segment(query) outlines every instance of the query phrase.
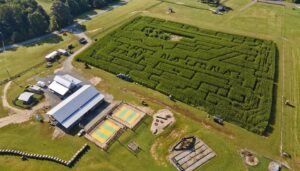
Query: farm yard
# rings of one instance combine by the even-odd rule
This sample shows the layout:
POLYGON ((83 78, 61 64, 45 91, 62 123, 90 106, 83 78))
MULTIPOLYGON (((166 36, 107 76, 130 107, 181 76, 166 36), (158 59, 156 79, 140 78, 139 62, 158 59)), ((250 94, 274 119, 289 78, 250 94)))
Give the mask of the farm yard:
MULTIPOLYGON (((176 96, 177 102, 171 101, 165 96, 170 94, 175 95, 171 90, 167 92, 157 92, 160 81, 152 80, 152 75, 158 77, 157 73, 141 70, 136 70, 132 73, 126 69, 121 71, 128 73, 138 81, 140 75, 144 76, 150 74, 149 80, 157 83, 155 88, 150 89, 146 80, 140 79, 140 83, 145 82, 145 86, 129 83, 116 78, 114 72, 118 73, 118 69, 112 68, 112 72, 100 66, 86 69, 84 63, 73 61, 74 68, 84 77, 88 79, 97 77, 102 79, 97 85, 97 89, 110 94, 117 100, 124 100, 136 105, 141 105, 142 99, 155 111, 165 108, 172 109, 177 122, 158 136, 153 136, 150 131, 150 127, 152 120, 149 116, 133 131, 127 131, 105 152, 90 142, 91 150, 75 165, 74 170, 163 170, 170 171, 175 169, 167 159, 169 147, 182 137, 194 135, 200 138, 212 148, 217 154, 210 162, 202 166, 199 170, 213 171, 218 170, 248 170, 255 171, 266 170, 271 159, 288 163, 293 170, 299 170, 300 141, 299 122, 299 87, 300 23, 298 19, 300 15, 299 9, 288 6, 279 6, 253 2, 249 0, 221 0, 221 3, 232 8, 232 11, 222 16, 214 15, 210 11, 193 8, 184 5, 153 0, 132 0, 125 5, 83 23, 86 27, 86 34, 94 40, 96 45, 105 45, 119 43, 128 36, 124 35, 128 28, 135 27, 130 35, 140 35, 139 39, 145 39, 154 40, 147 44, 140 42, 137 46, 148 46, 148 50, 165 51, 160 47, 149 46, 167 42, 171 44, 180 44, 188 39, 181 36, 172 36, 173 32, 178 31, 175 27, 163 29, 160 20, 164 23, 178 23, 185 25, 180 31, 188 33, 195 37, 199 36, 205 40, 207 33, 203 37, 203 31, 222 33, 231 36, 244 35, 243 43, 235 42, 233 38, 223 37, 219 34, 213 34, 217 39, 222 39, 220 45, 224 46, 223 41, 234 46, 250 50, 255 49, 257 54, 261 53, 259 46, 270 48, 278 46, 277 58, 270 57, 274 65, 258 65, 250 58, 243 58, 244 52, 240 52, 229 60, 207 60, 201 55, 195 56, 202 62, 220 66, 219 72, 230 65, 243 70, 236 70, 242 73, 234 78, 223 76, 219 77, 213 72, 199 67, 199 73, 206 77, 210 76, 214 79, 227 80, 226 85, 229 91, 233 85, 239 85, 239 89, 235 89, 234 93, 244 95, 250 91, 254 98, 262 99, 272 93, 270 100, 273 104, 264 105, 264 111, 271 110, 274 115, 270 118, 269 127, 270 131, 267 136, 258 135, 237 126, 238 122, 231 120, 235 124, 227 123, 223 126, 214 123, 207 118, 208 105, 215 104, 207 99, 209 94, 219 100, 240 104, 229 110, 241 109, 244 113, 243 106, 250 96, 244 96, 244 103, 239 102, 239 99, 231 99, 228 92, 227 96, 222 96, 220 88, 212 82, 207 82, 205 87, 209 89, 203 89, 201 79, 198 91, 208 91, 205 99, 199 99, 204 107, 197 107, 198 103, 184 101, 176 96), (264 91, 255 86, 255 90, 249 88, 248 74, 258 82, 263 79, 261 71, 266 73, 266 66, 270 69, 277 70, 277 74, 271 78, 266 78, 267 86, 274 86, 270 92, 264 91), (144 31, 135 28, 139 28, 138 21, 124 25, 136 17, 141 20, 150 17, 154 17, 157 23, 152 23, 150 27, 153 32, 162 33, 167 40, 147 36, 144 31), (246 166, 239 154, 241 148, 250 149, 256 153, 260 162, 258 166, 254 167, 246 166), (134 141, 143 149, 137 156, 133 155, 126 147, 128 143, 134 141), (262 43, 254 46, 245 44, 250 38, 262 43), (280 157, 281 150, 291 153, 291 159, 280 157), (291 100, 296 107, 292 108, 284 105, 285 98, 291 100), (172 14, 165 13, 170 6, 176 12, 172 14), (260 72, 248 73, 253 68, 260 72), (189 27, 199 29, 190 32, 189 27), (116 40, 115 35, 119 35, 121 40, 116 40), (106 35, 114 35, 110 40, 106 35), (216 93, 211 90, 215 85, 216 93)), ((10 148, 30 152, 59 156, 63 159, 69 159, 73 152, 81 147, 87 140, 70 135, 62 135, 54 137, 54 129, 46 123, 41 124, 33 119, 25 123, 9 125, 0 129, 0 148, 10 148)), ((66 40, 48 44, 43 42, 38 46, 24 46, 0 54, 0 64, 5 66, 11 74, 17 74, 30 67, 37 62, 42 61, 42 57, 48 52, 72 42, 73 38, 68 36, 66 40)), ((0 156, 0 170, 71 170, 68 168, 52 163, 34 160, 22 161, 18 157, 6 156, 0 156)), ((18 85, 25 86, 32 83, 36 75, 40 77, 50 74, 62 64, 57 64, 50 71, 41 66, 28 72, 15 80, 16 84, 12 84, 8 91, 8 98, 12 101, 22 90, 18 85)), ((132 59, 129 64, 122 63, 119 67, 136 67, 131 62, 136 60, 128 55, 122 55, 120 50, 109 55, 103 47, 98 47, 93 56, 89 57, 93 50, 82 52, 88 56, 79 55, 81 59, 94 61, 99 64, 107 58, 114 57, 116 61, 126 59, 132 59), (95 59, 99 52, 100 59, 95 59)), ((167 62, 169 58, 160 58, 158 52, 153 57, 160 60, 159 66, 153 68, 154 71, 167 72, 176 76, 176 81, 181 78, 186 79, 182 73, 186 71, 181 65, 175 65, 176 61, 167 62)), ((8 115, 9 111, 0 105, 0 117, 8 115)), ((259 116, 270 117, 270 113, 263 113, 257 112, 250 117, 259 116)), ((2 69, 0 73, 1 80, 8 78, 6 70, 2 69)), ((232 115, 227 115, 225 111, 221 111, 218 115, 222 114, 228 120, 232 115)), ((201 41, 189 43, 194 46, 201 47, 201 41)), ((193 86, 185 83, 176 85, 180 90, 182 86, 193 86)), ((184 2, 192 6, 196 0, 189 0, 184 2)), ((192 48, 184 51, 189 54, 194 53, 192 48)), ((265 59, 263 55, 259 55, 254 59, 265 59)), ((171 2, 183 2, 183 0, 167 0, 171 2)), ((169 56, 174 57, 174 52, 168 52, 169 56)), ((49 0, 39 0, 39 2, 53 2, 49 0)), ((124 51, 124 45, 116 48, 124 51)), ((129 45, 134 45, 135 40, 131 40, 129 45)), ((254 56, 251 52, 245 56, 254 56)), ((255 118, 261 121, 267 118, 255 118)), ((206 55, 211 50, 202 52, 206 55)))
POLYGON ((249 130, 260 134, 264 132, 267 126, 271 112, 273 83, 275 71, 275 59, 277 52, 276 44, 271 41, 264 40, 212 31, 195 27, 189 25, 178 23, 147 17, 138 17, 120 28, 111 33, 95 44, 77 58, 78 61, 82 61, 110 72, 116 74, 120 73, 129 74, 134 81, 168 95, 172 95, 177 99, 185 103, 196 106, 205 106, 209 114, 219 114, 227 120, 235 123, 249 130))

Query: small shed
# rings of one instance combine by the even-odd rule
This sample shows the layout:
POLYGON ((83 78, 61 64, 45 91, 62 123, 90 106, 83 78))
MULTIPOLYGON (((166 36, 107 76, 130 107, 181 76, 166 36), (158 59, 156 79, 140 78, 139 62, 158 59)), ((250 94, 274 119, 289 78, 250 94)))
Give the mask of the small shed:
POLYGON ((270 162, 268 167, 269 171, 280 171, 281 169, 281 164, 278 163, 274 161, 273 161, 271 162, 270 162))
POLYGON ((221 5, 217 7, 217 10, 220 12, 225 12, 226 11, 226 7, 221 5))
POLYGON ((59 56, 59 52, 58 51, 54 51, 49 54, 45 56, 45 59, 48 61, 52 61, 56 60, 59 56))
POLYGON ((56 50, 58 51, 60 55, 68 56, 69 55, 68 51, 67 51, 64 49, 60 49, 56 50))
POLYGON ((32 102, 34 93, 28 92, 24 92, 20 94, 18 98, 18 100, 23 102, 25 104, 30 104, 32 102))
POLYGON ((36 85, 32 85, 28 87, 28 91, 36 93, 43 93, 42 88, 36 85))
POLYGON ((42 88, 45 88, 46 87, 46 83, 42 81, 38 81, 36 85, 42 88))
POLYGON ((140 149, 139 145, 138 144, 134 142, 131 142, 127 145, 129 149, 135 153, 138 153, 140 149))

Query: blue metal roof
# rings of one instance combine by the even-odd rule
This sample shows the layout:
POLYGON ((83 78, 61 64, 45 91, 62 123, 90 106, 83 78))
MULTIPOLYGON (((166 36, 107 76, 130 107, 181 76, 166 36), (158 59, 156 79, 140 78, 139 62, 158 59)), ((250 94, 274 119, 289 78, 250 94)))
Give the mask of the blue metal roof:
POLYGON ((104 98, 104 96, 98 91, 93 87, 90 85, 84 85, 78 90, 66 99, 49 111, 47 114, 53 116, 61 125, 67 129, 69 128, 77 121, 96 105, 101 102, 104 98))

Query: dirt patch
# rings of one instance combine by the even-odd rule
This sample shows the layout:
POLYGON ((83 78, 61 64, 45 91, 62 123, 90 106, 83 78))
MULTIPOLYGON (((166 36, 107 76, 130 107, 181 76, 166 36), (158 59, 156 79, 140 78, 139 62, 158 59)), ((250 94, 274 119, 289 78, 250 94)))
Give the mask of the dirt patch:
POLYGON ((99 84, 102 80, 102 79, 98 77, 94 77, 89 80, 91 83, 92 84, 95 86, 99 84))
POLYGON ((66 134, 61 130, 58 128, 56 126, 52 135, 52 140, 62 137, 66 134))
POLYGON ((110 103, 112 103, 114 98, 113 97, 111 94, 105 93, 101 93, 104 94, 105 98, 104 97, 105 101, 106 101, 110 103))
POLYGON ((130 13, 132 14, 141 13, 146 13, 150 11, 134 11, 130 13))
POLYGON ((154 110, 148 107, 142 106, 136 106, 136 107, 145 113, 149 115, 152 115, 154 112, 154 110))
POLYGON ((93 30, 87 31, 87 33, 91 33, 104 29, 102 28, 98 28, 93 30))
POLYGON ((153 117, 153 121, 150 129, 153 134, 157 135, 163 132, 165 129, 166 128, 175 123, 175 119, 172 112, 170 110, 166 109, 161 109, 163 110, 160 110, 156 113, 155 113, 153 117))
POLYGON ((180 5, 184 5, 184 3, 182 2, 176 2, 176 4, 180 5))
POLYGON ((176 35, 171 35, 170 38, 171 41, 180 41, 183 37, 176 35))
POLYGON ((164 156, 157 153, 157 150, 160 149, 167 149, 171 147, 171 143, 172 144, 178 140, 179 138, 183 137, 183 136, 187 129, 187 127, 185 127, 179 130, 177 129, 172 130, 172 131, 168 136, 164 136, 157 138, 151 147, 150 152, 153 158, 161 164, 161 165, 166 166, 167 166, 168 156, 167 154, 164 156), (165 145, 169 145, 167 147, 163 146, 165 145))

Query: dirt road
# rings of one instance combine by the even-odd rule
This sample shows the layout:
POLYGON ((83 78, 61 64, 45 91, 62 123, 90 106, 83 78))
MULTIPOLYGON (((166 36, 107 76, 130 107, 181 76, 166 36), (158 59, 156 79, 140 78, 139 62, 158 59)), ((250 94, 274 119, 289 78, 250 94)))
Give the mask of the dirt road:
POLYGON ((3 107, 8 108, 11 115, 10 115, 6 117, 0 118, 0 128, 6 126, 10 124, 22 123, 27 121, 30 120, 31 116, 38 110, 44 107, 44 106, 48 106, 47 102, 45 102, 41 103, 34 107, 30 110, 22 110, 14 107, 9 104, 7 98, 7 92, 12 82, 10 80, 5 86, 3 90, 2 103, 3 107))

